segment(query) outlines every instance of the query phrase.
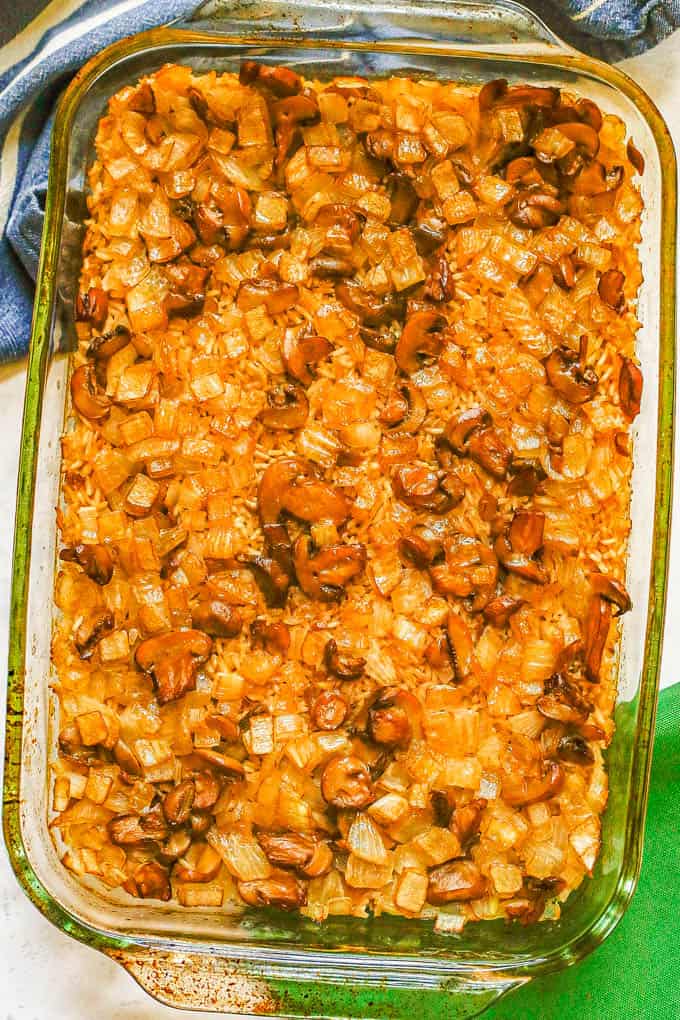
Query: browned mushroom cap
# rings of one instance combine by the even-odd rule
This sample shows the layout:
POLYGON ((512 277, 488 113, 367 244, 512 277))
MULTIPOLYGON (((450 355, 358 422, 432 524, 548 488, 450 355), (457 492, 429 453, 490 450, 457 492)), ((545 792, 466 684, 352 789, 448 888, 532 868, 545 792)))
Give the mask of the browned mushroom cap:
POLYGON ((310 557, 310 541, 306 536, 302 536, 295 542, 294 553, 294 561, 297 578, 300 586, 306 595, 319 601, 328 602, 339 601, 344 595, 344 586, 353 578, 364 570, 366 562, 366 551, 363 545, 334 545, 326 547, 314 555, 310 557))
POLYGON ((410 375, 418 371, 424 358, 438 356, 444 343, 444 339, 441 332, 447 325, 446 319, 438 312, 434 310, 416 311, 405 324, 395 350, 395 359, 399 368, 405 373, 410 375))
POLYGON ((324 251, 331 255, 341 257, 350 255, 354 244, 360 234, 360 220, 356 213, 347 205, 339 203, 334 203, 321 206, 314 219, 314 225, 325 231, 324 251))
POLYGON ((196 791, 194 783, 191 779, 184 779, 167 793, 162 802, 162 807, 166 818, 171 825, 182 825, 187 822, 191 813, 196 791))
POLYGON ((206 846, 207 854, 202 854, 194 868, 183 862, 178 862, 173 869, 173 878, 180 882, 203 883, 209 882, 216 878, 222 865, 222 859, 213 849, 206 846))
MULTIPOLYGON (((441 255, 432 265, 424 284, 424 294, 426 298, 438 303, 451 300, 455 295, 455 283, 449 263, 445 255, 441 255)), ((416 242, 418 247, 418 238, 416 242)))
POLYGON ((294 429, 301 428, 307 420, 309 412, 309 402, 303 389, 297 384, 285 382, 277 384, 267 392, 267 407, 260 411, 258 418, 266 427, 274 429, 294 429))
POLYGON ((302 91, 303 83, 302 79, 297 73, 286 67, 280 66, 271 67, 255 61, 247 60, 242 62, 239 71, 239 82, 245 85, 256 84, 266 86, 274 95, 282 97, 295 95, 302 91))
POLYGON ((282 496, 290 486, 300 480, 314 475, 314 469, 311 463, 301 458, 282 458, 269 465, 262 475, 258 489, 257 499, 259 516, 263 525, 276 524, 283 510, 282 496))
POLYGON ((104 636, 112 631, 114 627, 114 618, 112 613, 104 609, 96 609, 85 618, 78 628, 74 636, 74 642, 80 658, 87 661, 92 657, 99 642, 104 636))
POLYGON ((284 606, 291 581, 291 576, 276 560, 268 557, 258 556, 251 559, 239 556, 236 560, 251 571, 255 580, 263 595, 267 606, 271 608, 278 608, 284 606))
POLYGON ((77 321, 91 322, 95 328, 101 328, 106 320, 108 312, 108 296, 102 288, 96 287, 91 287, 87 291, 78 293, 75 303, 75 316, 77 321))
POLYGON ((417 432, 427 416, 427 404, 420 389, 410 380, 401 385, 389 395, 387 403, 379 419, 384 424, 394 431, 413 433, 417 432))
POLYGON ((433 868, 429 875, 427 894, 427 902, 433 905, 441 905, 452 902, 477 899, 483 896, 486 890, 486 881, 476 864, 471 861, 463 859, 457 859, 433 868))
POLYGON ((208 596, 197 603, 192 610, 192 623, 195 628, 217 638, 231 638, 236 636, 241 632, 243 625, 243 620, 239 611, 234 607, 217 598, 212 598, 208 596))
POLYGON ((525 605, 525 601, 506 594, 502 594, 497 597, 492 599, 483 609, 483 615, 488 622, 496 626, 502 626, 506 625, 510 617, 525 605))
POLYGON ((91 421, 101 421, 108 417, 111 409, 111 402, 108 396, 102 391, 98 389, 93 366, 85 363, 75 370, 71 378, 70 388, 73 405, 78 413, 84 418, 91 421))
POLYGON ((272 105, 272 114, 275 126, 276 151, 275 158, 275 166, 280 169, 284 161, 301 142, 301 136, 300 125, 304 123, 312 123, 319 119, 319 108, 316 96, 312 91, 282 99, 272 105))
POLYGON ((286 331, 282 345, 282 354, 287 373, 304 385, 310 385, 314 378, 314 373, 311 367, 324 360, 332 352, 332 345, 326 338, 319 336, 303 336, 297 335, 295 330, 290 329, 286 331))
POLYGON ((508 83, 506 79, 500 78, 488 82, 480 88, 478 99, 479 108, 481 112, 487 111, 491 108, 503 97, 508 93, 508 83))
POLYGON ((465 620, 457 612, 449 611, 446 628, 446 638, 449 654, 454 671, 455 680, 461 681, 474 674, 476 663, 471 632, 465 620))
POLYGON ((287 625, 281 621, 268 622, 262 618, 256 618, 250 626, 251 639, 255 645, 262 645, 272 654, 276 653, 285 655, 290 646, 290 632, 287 625))
POLYGON ((622 410, 626 416, 632 420, 640 413, 643 384, 642 374, 638 366, 630 358, 622 357, 618 388, 622 410))
POLYGON ((160 862, 165 865, 170 865, 183 856, 189 849, 192 842, 192 838, 189 832, 185 828, 180 828, 170 833, 169 837, 160 845, 158 856, 160 862))
POLYGON ((171 899, 172 893, 168 871, 157 862, 152 861, 141 865, 136 869, 133 875, 126 883, 127 891, 142 898, 158 899, 166 902, 171 899))
POLYGON ((338 648, 337 642, 333 639, 328 639, 324 651, 324 664, 329 673, 341 680, 351 680, 356 679, 362 675, 366 664, 365 658, 342 655, 338 648))
POLYGON ((195 687, 198 668, 206 661, 212 649, 212 639, 200 631, 188 629, 172 631, 162 635, 146 639, 136 648, 135 661, 141 670, 152 675, 159 704, 165 704, 178 698, 195 687))
POLYGON ((219 799, 222 790, 222 786, 220 781, 211 771, 205 770, 194 773, 192 776, 195 788, 195 793, 191 818, 193 818, 195 812, 201 812, 211 810, 219 799))
POLYGON ((344 722, 348 714, 349 706, 343 697, 335 691, 324 691, 314 702, 310 711, 310 719, 315 729, 326 731, 332 731, 338 729, 344 722))
POLYGON ((407 691, 392 687, 382 689, 378 691, 368 710, 367 729, 368 734, 374 742, 386 747, 397 747, 404 748, 410 743, 413 733, 413 729, 407 708, 409 699, 414 698, 407 691))
POLYGON ((594 131, 599 132, 602 126, 603 118, 600 109, 594 101, 586 98, 580 98, 575 105, 575 109, 580 119, 591 127, 594 131))
POLYGON ((472 407, 460 413, 449 420, 443 434, 450 447, 457 453, 463 456, 467 454, 469 441, 474 431, 491 426, 491 415, 481 407, 472 407))
POLYGON ((504 479, 512 461, 512 453, 505 444, 501 436, 495 428, 485 428, 473 431, 468 441, 467 448, 467 455, 494 477, 500 480, 504 479))
POLYGON ((299 291, 297 285, 283 282, 271 277, 263 277, 259 279, 246 280, 240 285, 236 299, 236 303, 239 309, 247 311, 260 305, 264 304, 269 314, 276 315, 288 309, 298 301, 299 291))
POLYGON ((169 314, 184 312, 198 312, 202 306, 205 299, 205 287, 209 272, 209 268, 196 265, 186 257, 164 266, 164 272, 170 288, 166 303, 169 314))
POLYGON ((350 259, 331 255, 318 255, 311 259, 308 264, 310 274, 322 279, 331 279, 352 276, 355 272, 356 267, 350 259))
POLYGON ((564 783, 564 773, 560 765, 554 762, 549 764, 544 774, 540 777, 509 777, 504 780, 502 786, 502 797, 510 806, 521 807, 547 800, 558 794, 564 783))
POLYGON ((604 652, 612 618, 612 604, 606 597, 595 594, 590 601, 583 630, 585 669, 587 678, 592 682, 598 682, 604 652))
POLYGON ((438 514, 447 513, 464 498, 464 485, 455 473, 432 470, 425 465, 401 465, 396 469, 391 481, 396 497, 411 506, 438 514))
POLYGON ((611 602, 616 606, 618 611, 613 614, 616 617, 621 616, 632 609, 632 602, 630 596, 625 587, 621 582, 607 575, 598 572, 594 572, 589 575, 594 592, 611 602))
POLYGON ((278 833, 258 832, 257 838, 269 861, 276 866, 294 868, 300 871, 307 877, 316 877, 327 871, 332 862, 332 854, 327 844, 314 835, 292 832, 278 833))
POLYGON ((546 474, 541 464, 537 462, 523 462, 519 461, 512 463, 509 467, 509 471, 513 476, 507 486, 507 495, 529 498, 534 495, 539 486, 546 479, 546 474))
POLYGON ((555 390, 571 403, 579 404, 592 400, 596 392, 599 378, 592 368, 582 366, 581 355, 569 348, 561 347, 554 350, 546 359, 544 363, 548 380, 555 390))
POLYGON ((166 838, 168 834, 168 825, 160 805, 156 805, 143 815, 131 814, 120 815, 112 819, 108 825, 109 836, 114 844, 124 846, 134 846, 166 838))
POLYGON ((567 734, 560 738, 557 748, 557 756, 562 760, 575 764, 587 765, 593 763, 595 759, 593 751, 585 738, 578 734, 567 734))
POLYGON ((236 779, 244 778, 245 770, 243 765, 239 760, 216 751, 211 748, 196 748, 194 754, 218 770, 226 774, 229 778, 236 779))
POLYGON ((290 873, 286 872, 276 872, 266 879, 262 879, 238 882, 237 887, 240 897, 249 905, 255 907, 276 907, 283 910, 294 910, 306 904, 307 894, 306 889, 303 883, 290 873))
POLYGON ((345 497, 330 485, 312 478, 302 477, 292 482, 281 492, 280 499, 282 509, 299 519, 311 522, 316 521, 329 521, 339 525, 349 517, 350 507, 345 497))
POLYGON ((537 701, 536 706, 539 712, 547 718, 566 724, 581 726, 586 720, 592 708, 591 704, 585 699, 576 685, 569 681, 564 673, 556 672, 544 681, 544 693, 537 701))
POLYGON ((479 833, 481 820, 488 802, 481 799, 474 799, 465 804, 457 806, 449 823, 449 828, 459 839, 463 847, 470 843, 479 833))
POLYGON ((611 269, 606 271, 602 274, 598 283, 598 293, 602 301, 619 313, 625 307, 624 289, 625 277, 621 271, 615 269, 611 269))
POLYGON ((110 551, 105 545, 99 544, 87 545, 79 544, 71 549, 67 548, 60 550, 60 560, 68 562, 77 562, 83 569, 87 575, 99 585, 105 585, 111 580, 114 564, 110 551))
POLYGON ((419 203, 419 199, 410 177, 403 173, 394 173, 388 175, 385 181, 391 204, 390 213, 387 223, 391 226, 399 226, 409 223, 415 214, 419 203))
POLYGON ((600 141, 598 133, 593 127, 584 122, 573 122, 561 123, 558 125, 559 131, 568 138, 575 143, 578 150, 588 159, 593 159, 598 153, 600 146, 600 141))
POLYGON ((432 563, 441 552, 442 548, 441 543, 415 532, 411 532, 399 540, 398 547, 400 555, 420 569, 425 569, 432 563))
POLYGON ((403 314, 404 306, 404 300, 393 294, 380 297, 366 290, 359 285, 352 281, 345 281, 336 287, 336 297, 366 325, 370 327, 377 327, 399 318, 403 314))
POLYGON ((130 342, 131 336, 129 329, 122 325, 118 325, 112 330, 106 333, 94 337, 89 346, 87 352, 88 356, 98 360, 106 360, 123 348, 130 342))
POLYGON ((345 756, 337 755, 330 759, 323 770, 321 778, 321 793, 326 802, 338 808, 359 810, 367 806, 376 798, 368 769, 359 758, 351 755, 345 756))
POLYGON ((513 552, 522 553, 528 556, 532 556, 542 547, 545 522, 545 514, 539 511, 523 509, 515 512, 509 527, 508 538, 513 552))
POLYGON ((513 198, 507 209, 508 218, 516 226, 528 229, 536 230, 555 224, 566 209, 564 201, 553 194, 540 190, 527 189, 522 191, 513 198))
POLYGON ((498 578, 498 562, 493 550, 479 540, 460 533, 455 533, 446 539, 444 544, 445 562, 431 565, 429 571, 435 589, 442 594, 452 595, 462 598, 474 596, 471 611, 479 611, 494 594, 498 578))
POLYGON ((548 576, 544 568, 525 553, 515 551, 506 535, 502 534, 496 538, 494 545, 494 551, 501 565, 508 571, 536 584, 547 584, 548 576))

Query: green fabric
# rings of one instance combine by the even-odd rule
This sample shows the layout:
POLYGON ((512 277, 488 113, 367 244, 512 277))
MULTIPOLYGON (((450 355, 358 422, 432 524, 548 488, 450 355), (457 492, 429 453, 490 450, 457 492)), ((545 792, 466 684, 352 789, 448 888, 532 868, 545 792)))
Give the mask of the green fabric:
POLYGON ((601 946, 581 963, 558 974, 534 980, 529 985, 510 995, 484 1014, 484 1020, 657 1020, 679 1020, 680 1009, 680 683, 662 692, 659 702, 642 871, 638 888, 629 909, 616 929, 601 946))

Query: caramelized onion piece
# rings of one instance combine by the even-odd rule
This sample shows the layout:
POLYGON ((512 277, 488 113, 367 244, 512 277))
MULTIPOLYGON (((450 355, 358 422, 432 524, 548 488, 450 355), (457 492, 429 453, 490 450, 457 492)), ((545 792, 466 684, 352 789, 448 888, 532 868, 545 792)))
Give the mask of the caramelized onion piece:
POLYGON ((321 792, 326 802, 338 808, 360 810, 366 807, 375 799, 375 795, 369 772, 365 764, 358 758, 352 755, 342 756, 336 755, 326 765, 321 776, 321 792))
POLYGON ((637 365, 630 358, 622 357, 618 388, 622 410, 627 417, 632 420, 640 413, 643 383, 642 373, 637 365))
POLYGON ((153 677, 159 704, 165 704, 178 698, 195 687, 197 670, 206 661, 212 649, 212 639, 200 631, 188 629, 171 631, 165 634, 146 639, 136 649, 135 660, 139 668, 153 677))
POLYGON ((363 674, 366 664, 366 658, 343 655, 339 651, 337 643, 334 639, 329 639, 324 650, 324 664, 329 673, 341 680, 355 680, 363 674))

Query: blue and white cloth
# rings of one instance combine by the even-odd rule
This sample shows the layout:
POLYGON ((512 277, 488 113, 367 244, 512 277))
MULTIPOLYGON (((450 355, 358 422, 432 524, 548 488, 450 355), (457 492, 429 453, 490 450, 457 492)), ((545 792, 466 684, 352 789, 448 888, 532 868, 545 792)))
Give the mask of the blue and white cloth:
MULTIPOLYGON (((46 189, 52 113, 58 96, 71 76, 94 55, 121 37, 190 16, 198 0, 50 0, 5 0, 0 29, 0 362, 22 356, 27 350, 33 303, 33 282, 37 268, 46 189)), ((612 61, 644 51, 680 26, 680 0, 524 0, 556 33, 582 50, 612 61)))

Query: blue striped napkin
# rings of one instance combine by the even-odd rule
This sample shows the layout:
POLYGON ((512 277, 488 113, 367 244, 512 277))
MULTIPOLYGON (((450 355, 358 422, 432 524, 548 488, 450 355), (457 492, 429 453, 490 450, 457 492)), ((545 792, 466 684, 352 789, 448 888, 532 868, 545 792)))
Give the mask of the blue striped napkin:
MULTIPOLYGON (((33 284, 37 268, 46 189, 52 109, 66 82, 88 59, 119 38, 184 17, 190 17, 197 0, 53 0, 46 8, 44 0, 9 0, 3 7, 0 29, 0 247, 0 362, 26 353, 32 312, 33 284)), ((660 41, 680 25, 680 0, 529 0, 528 4, 563 38, 584 50, 613 61, 642 51, 660 41)))

